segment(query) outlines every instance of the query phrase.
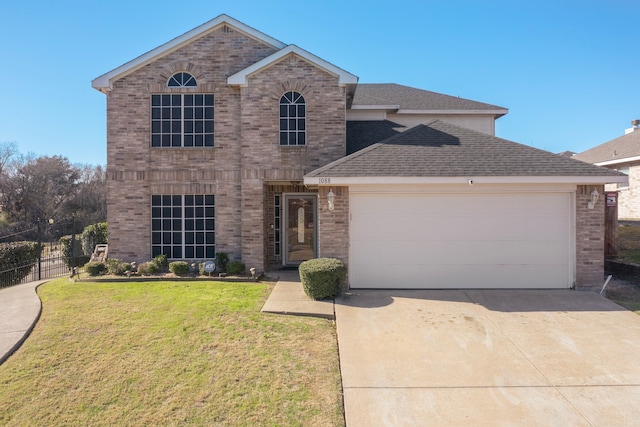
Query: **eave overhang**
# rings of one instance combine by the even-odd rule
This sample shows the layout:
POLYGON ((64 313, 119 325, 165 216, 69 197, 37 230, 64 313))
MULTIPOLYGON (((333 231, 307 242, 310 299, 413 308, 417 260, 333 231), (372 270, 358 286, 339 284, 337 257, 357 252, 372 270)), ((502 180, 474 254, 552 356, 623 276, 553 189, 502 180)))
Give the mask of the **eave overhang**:
POLYGON ((595 165, 600 166, 608 166, 612 165, 628 163, 640 161, 640 156, 633 156, 631 157, 621 158, 612 160, 594 163, 595 165))
POLYGON ((478 185, 487 184, 563 184, 586 185, 601 185, 613 183, 628 184, 628 176, 622 176, 500 176, 475 176, 453 177, 413 177, 381 176, 343 177, 322 176, 304 176, 304 184, 308 186, 338 186, 384 184, 401 185, 405 184, 410 185, 420 184, 427 185, 452 184, 478 185))

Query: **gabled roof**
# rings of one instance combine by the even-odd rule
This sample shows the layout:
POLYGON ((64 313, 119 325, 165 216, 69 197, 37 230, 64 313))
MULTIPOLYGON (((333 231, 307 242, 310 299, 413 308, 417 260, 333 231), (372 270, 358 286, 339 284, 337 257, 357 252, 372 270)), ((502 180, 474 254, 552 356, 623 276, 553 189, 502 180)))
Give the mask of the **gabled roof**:
POLYGON ((330 184, 385 183, 466 183, 470 178, 475 183, 550 183, 599 184, 613 182, 626 182, 627 177, 615 171, 567 158, 542 150, 453 125, 443 121, 436 120, 426 125, 419 125, 316 170, 306 175, 304 181, 308 185, 319 184, 321 178, 329 178, 330 184))
POLYGON ((198 38, 214 30, 223 25, 227 25, 244 34, 267 45, 280 49, 287 47, 285 44, 224 14, 215 18, 154 49, 99 77, 92 81, 92 87, 103 92, 110 89, 112 81, 121 78, 153 61, 178 49, 198 38))
POLYGON ((398 110, 398 113, 455 113, 478 114, 494 114, 496 118, 509 113, 506 108, 420 89, 396 84, 362 84, 358 85, 351 109, 389 109, 398 110))
POLYGON ((575 155, 573 158, 586 162, 601 165, 608 165, 636 161, 640 161, 640 130, 636 130, 627 134, 575 155))
POLYGON ((289 54, 294 54, 303 59, 313 64, 338 77, 338 85, 355 85, 358 81, 358 77, 324 60, 297 46, 292 44, 255 63, 248 67, 228 77, 228 84, 233 85, 246 86, 248 76, 256 72, 273 64, 289 54))

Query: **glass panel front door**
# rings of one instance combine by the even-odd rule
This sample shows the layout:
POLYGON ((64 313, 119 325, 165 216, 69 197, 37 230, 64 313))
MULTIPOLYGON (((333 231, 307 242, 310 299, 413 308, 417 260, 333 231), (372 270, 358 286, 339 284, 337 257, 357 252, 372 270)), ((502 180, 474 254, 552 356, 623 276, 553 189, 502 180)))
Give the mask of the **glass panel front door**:
POLYGON ((316 257, 316 195, 290 195, 285 197, 286 231, 286 251, 285 264, 299 264, 302 262, 316 257))

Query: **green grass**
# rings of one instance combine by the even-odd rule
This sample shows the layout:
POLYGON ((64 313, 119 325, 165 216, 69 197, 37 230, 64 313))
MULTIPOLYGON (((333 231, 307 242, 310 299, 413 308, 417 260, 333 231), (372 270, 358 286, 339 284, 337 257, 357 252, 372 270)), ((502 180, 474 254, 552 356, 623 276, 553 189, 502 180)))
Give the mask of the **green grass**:
POLYGON ((344 425, 335 331, 331 322, 319 319, 261 314, 259 310, 271 289, 267 284, 204 282, 75 283, 60 279, 41 286, 38 292, 43 302, 43 315, 24 345, 0 367, 0 426, 43 425, 235 425, 302 425, 325 426, 344 425))
POLYGON ((640 227, 631 225, 622 225, 618 227, 618 259, 624 260, 640 264, 640 227))

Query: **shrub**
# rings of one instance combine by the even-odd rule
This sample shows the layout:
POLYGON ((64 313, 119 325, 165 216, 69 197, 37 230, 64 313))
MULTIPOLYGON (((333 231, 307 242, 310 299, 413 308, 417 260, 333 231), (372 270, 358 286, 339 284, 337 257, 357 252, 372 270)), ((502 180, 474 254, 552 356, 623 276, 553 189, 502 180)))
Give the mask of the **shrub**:
POLYGON ((232 261, 227 264, 227 272, 232 275, 241 274, 245 271, 246 267, 245 264, 240 261, 232 261))
POLYGON ((86 272, 91 276, 97 276, 102 274, 107 271, 107 265, 104 263, 96 261, 87 262, 84 266, 86 272))
POLYGON ((0 244, 0 287, 9 286, 19 283, 30 273, 38 258, 38 246, 36 242, 16 242, 0 244))
POLYGON ((189 264, 185 261, 174 261, 169 264, 169 270, 173 273, 177 275, 185 275, 189 274, 190 270, 189 264))
POLYGON ((158 268, 157 266, 154 262, 150 261, 149 262, 145 262, 140 264, 137 269, 139 274, 144 275, 152 275, 158 273, 158 268))
POLYGON ((299 269, 300 276, 304 291, 311 299, 321 299, 335 296, 341 292, 346 275, 346 267, 342 261, 332 258, 319 258, 306 261, 300 264, 299 269))
POLYGON ((101 244, 108 244, 108 228, 106 222, 103 222, 90 225, 85 227, 81 235, 82 247, 82 254, 90 256, 93 252, 96 245, 101 244))
POLYGON ((151 262, 155 264, 157 268, 158 271, 166 271, 167 268, 169 264, 168 263, 167 256, 163 254, 160 254, 153 258, 151 262))
POLYGON ((123 261, 119 259, 108 259, 107 262, 108 273, 115 275, 124 275, 131 270, 131 264, 123 261))
POLYGON ((222 272, 226 271, 229 260, 228 254, 224 252, 219 252, 215 254, 215 258, 216 270, 222 272))

